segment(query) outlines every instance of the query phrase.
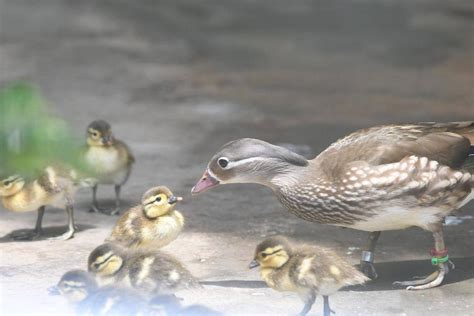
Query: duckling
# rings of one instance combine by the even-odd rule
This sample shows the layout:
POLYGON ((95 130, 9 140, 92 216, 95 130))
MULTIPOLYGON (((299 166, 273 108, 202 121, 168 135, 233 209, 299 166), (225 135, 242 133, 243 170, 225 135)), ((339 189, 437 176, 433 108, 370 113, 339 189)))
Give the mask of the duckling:
POLYGON ((176 259, 162 252, 156 252, 137 250, 128 250, 117 244, 105 243, 92 251, 88 259, 88 270, 96 275, 100 285, 114 284, 135 289, 144 294, 163 294, 171 293, 180 289, 199 288, 200 286, 198 282, 184 266, 176 259))
POLYGON ((89 171, 98 181, 96 185, 92 187, 93 197, 93 203, 91 209, 92 212, 99 212, 106 213, 106 210, 99 207, 96 196, 98 184, 113 184, 115 187, 115 209, 111 210, 109 214, 113 215, 118 214, 120 205, 120 195, 121 187, 128 179, 135 159, 127 145, 123 142, 114 138, 112 133, 110 124, 102 120, 97 120, 90 123, 87 130, 87 145, 85 149, 84 156, 85 163, 89 171))
POLYGON ((306 315, 310 310, 315 301, 317 295, 322 294, 324 301, 324 316, 330 316, 329 300, 328 296, 345 286, 362 284, 368 280, 366 276, 357 270, 345 260, 329 249, 314 246, 293 248, 287 239, 281 236, 275 236, 262 241, 256 248, 254 259, 249 266, 250 269, 260 266, 260 273, 262 278, 267 284, 271 288, 278 291, 284 291, 295 292, 301 297, 305 304, 299 315, 306 315))
POLYGON ((73 210, 73 198, 80 185, 77 181, 77 175, 74 170, 57 167, 49 166, 36 178, 30 181, 26 181, 23 177, 16 175, 5 177, 0 182, 0 194, 4 207, 8 210, 15 212, 23 212, 38 211, 36 223, 34 230, 26 233, 13 234, 12 237, 17 240, 31 240, 38 239, 42 234, 42 221, 45 210, 45 206, 51 206, 65 209, 68 216, 68 230, 62 235, 48 239, 66 240, 72 238, 76 230, 74 223, 73 210))
POLYGON ((68 303, 74 306, 77 315, 149 315, 152 310, 149 307, 147 300, 136 292, 121 288, 111 286, 100 288, 99 287, 93 275, 83 270, 72 270, 65 273, 61 278, 57 285, 48 289, 50 295, 61 295, 67 299, 68 303))
POLYGON ((121 216, 114 228, 110 236, 106 241, 117 242, 127 247, 145 247, 157 249, 162 247, 168 244, 176 238, 182 230, 184 223, 184 219, 182 215, 179 211, 175 210, 176 202, 181 201, 182 197, 176 197, 167 187, 159 186, 148 190, 143 196, 141 201, 141 205, 132 208, 121 216))

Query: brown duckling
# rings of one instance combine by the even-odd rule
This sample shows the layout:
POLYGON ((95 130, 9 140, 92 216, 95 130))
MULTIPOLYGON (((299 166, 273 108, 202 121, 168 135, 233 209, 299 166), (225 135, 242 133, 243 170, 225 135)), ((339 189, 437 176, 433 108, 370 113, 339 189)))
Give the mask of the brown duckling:
POLYGON ((0 194, 4 207, 8 210, 15 212, 25 212, 38 211, 35 229, 31 232, 16 234, 12 235, 13 238, 19 240, 31 240, 39 238, 42 234, 42 221, 46 205, 65 209, 68 216, 68 231, 60 236, 48 239, 66 240, 73 237, 76 229, 74 224, 73 209, 73 200, 76 192, 81 184, 78 181, 76 172, 71 169, 49 166, 38 177, 30 181, 26 181, 23 177, 16 175, 5 177, 0 183, 0 194))
POLYGON ((474 122, 429 123, 378 126, 357 131, 335 142, 315 158, 309 160, 284 148, 256 139, 240 139, 227 143, 212 157, 202 178, 191 191, 196 194, 221 184, 232 183, 258 183, 271 188, 282 204, 293 214, 308 221, 351 228, 370 232, 367 245, 362 254, 361 269, 371 278, 378 277, 373 264, 375 245, 382 231, 403 229, 414 226, 430 231, 433 235, 434 245, 432 263, 437 267, 436 271, 424 279, 395 283, 413 289, 423 289, 439 286, 448 272, 450 263, 443 235, 443 219, 474 198, 474 122))
POLYGON ((183 265, 177 260, 171 256, 162 252, 156 252, 126 249, 117 244, 105 243, 92 251, 88 259, 88 270, 96 276, 100 285, 107 285, 112 284, 120 286, 132 288, 144 294, 168 294, 180 289, 196 288, 200 287, 199 283, 183 265))
POLYGON ((87 131, 87 144, 84 154, 84 160, 90 175, 97 179, 97 184, 93 186, 93 202, 91 211, 98 212, 106 212, 106 210, 99 207, 97 200, 97 188, 99 184, 111 184, 115 186, 115 192, 116 196, 115 205, 115 209, 111 210, 108 214, 118 214, 120 205, 120 195, 121 187, 128 179, 135 159, 127 145, 123 142, 113 137, 110 124, 102 120, 96 120, 89 124, 87 131))
POLYGON ((334 293, 344 286, 362 284, 369 279, 336 253, 329 249, 314 246, 298 247, 292 247, 286 238, 279 236, 275 236, 262 241, 257 247, 255 253, 254 260, 250 263, 249 268, 260 267, 260 273, 262 278, 270 288, 281 291, 295 292, 301 297, 305 304, 303 309, 299 315, 306 315, 310 310, 318 294, 322 295, 324 300, 324 316, 330 316, 329 300, 328 296, 334 293))
POLYGON ((159 249, 177 238, 183 227, 184 223, 184 219, 181 213, 175 209, 176 203, 183 198, 174 196, 172 192, 165 186, 159 186, 148 190, 142 197, 141 204, 129 210, 121 216, 107 241, 117 242, 127 247, 134 247, 159 249))
POLYGON ((149 306, 148 301, 143 297, 134 291, 122 288, 110 286, 99 288, 94 276, 87 272, 82 270, 72 270, 65 273, 61 278, 57 285, 48 289, 51 295, 61 295, 67 299, 68 303, 74 307, 77 315, 108 315, 112 316, 155 315, 149 306))

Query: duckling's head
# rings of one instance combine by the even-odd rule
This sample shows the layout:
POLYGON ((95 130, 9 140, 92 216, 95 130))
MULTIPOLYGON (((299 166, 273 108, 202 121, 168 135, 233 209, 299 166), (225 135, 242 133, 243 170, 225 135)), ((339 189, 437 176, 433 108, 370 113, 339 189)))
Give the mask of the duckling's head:
POLYGON ((87 144, 90 146, 110 146, 114 144, 114 138, 112 133, 110 124, 103 120, 96 120, 89 124, 87 131, 87 144))
POLYGON ((120 246, 110 243, 106 243, 99 246, 93 250, 90 254, 88 258, 88 271, 98 276, 103 277, 107 277, 115 275, 122 268, 124 264, 125 258, 125 252, 120 246))
POLYGON ((168 188, 164 186, 159 186, 150 189, 143 195, 142 200, 142 206, 144 214, 147 218, 152 219, 165 215, 174 210, 177 202, 182 200, 182 197, 178 197, 174 196, 172 192, 168 188))
POLYGON ((20 176, 19 175, 15 175, 13 176, 5 177, 1 180, 0 181, 0 196, 3 197, 10 196, 15 194, 22 190, 25 184, 25 180, 20 176))
POLYGON ((78 303, 84 300, 89 294, 97 289, 97 284, 93 276, 87 272, 82 270, 72 270, 65 273, 61 278, 57 285, 48 289, 51 295, 61 295, 65 297, 70 303, 78 303))
POLYGON ((254 259, 249 266, 250 269, 260 266, 262 268, 271 268, 275 269, 279 268, 285 264, 289 259, 291 255, 291 246, 286 238, 279 236, 275 236, 267 239, 261 242, 256 248, 254 259))
POLYGON ((282 173, 286 172, 293 166, 302 167, 308 164, 307 159, 282 147, 276 146, 258 139, 244 138, 227 143, 212 157, 202 177, 192 189, 192 194, 197 194, 206 190, 219 184, 234 183, 257 183, 269 185, 272 178, 282 173))

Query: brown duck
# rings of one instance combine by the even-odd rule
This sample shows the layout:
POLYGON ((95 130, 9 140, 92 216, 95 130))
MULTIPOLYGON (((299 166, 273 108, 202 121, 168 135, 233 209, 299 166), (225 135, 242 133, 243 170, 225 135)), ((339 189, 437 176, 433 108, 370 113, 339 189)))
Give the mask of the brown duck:
POLYGON ((377 277, 373 264, 373 251, 381 231, 401 229, 416 226, 432 232, 435 244, 432 254, 432 262, 438 270, 422 280, 399 282, 395 283, 410 289, 424 289, 439 285, 449 270, 450 264, 444 242, 442 224, 445 217, 474 198, 474 122, 455 122, 450 123, 423 123, 408 125, 387 125, 360 130, 334 143, 314 159, 310 160, 288 150, 257 139, 241 139, 227 143, 212 157, 203 176, 192 190, 195 195, 219 184, 234 183, 258 183, 270 187, 284 206, 292 213, 305 220, 361 230, 369 232, 368 244, 362 254, 361 269, 371 278, 377 277))

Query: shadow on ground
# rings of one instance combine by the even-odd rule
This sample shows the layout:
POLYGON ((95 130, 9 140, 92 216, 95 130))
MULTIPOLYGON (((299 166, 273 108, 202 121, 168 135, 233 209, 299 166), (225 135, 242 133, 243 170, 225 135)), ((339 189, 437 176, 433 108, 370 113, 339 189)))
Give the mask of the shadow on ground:
MULTIPOLYGON (((21 242, 33 242, 45 240, 52 237, 56 237, 66 232, 68 226, 56 226, 43 228, 43 233, 41 237, 33 240, 16 240, 11 237, 14 235, 23 235, 32 232, 32 229, 24 229, 14 230, 4 236, 0 237, 0 243, 21 242)), ((97 227, 93 225, 83 224, 76 225, 77 227, 76 234, 92 229, 97 227)))
MULTIPOLYGON (((435 268, 431 266, 428 260, 410 260, 406 261, 386 262, 377 264, 376 268, 379 275, 378 279, 369 282, 363 286, 354 286, 343 289, 343 291, 387 291, 404 289, 391 285, 396 281, 403 281, 410 280, 415 276, 424 276, 433 272, 435 268)), ((450 271, 443 283, 444 285, 457 283, 474 278, 474 257, 463 257, 461 258, 455 258, 451 259, 455 265, 455 269, 450 271)), ((250 289, 265 288, 269 287, 263 281, 253 280, 225 280, 221 281, 201 281, 201 285, 236 288, 246 288, 250 289)))

